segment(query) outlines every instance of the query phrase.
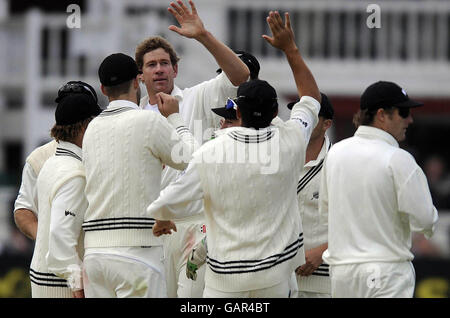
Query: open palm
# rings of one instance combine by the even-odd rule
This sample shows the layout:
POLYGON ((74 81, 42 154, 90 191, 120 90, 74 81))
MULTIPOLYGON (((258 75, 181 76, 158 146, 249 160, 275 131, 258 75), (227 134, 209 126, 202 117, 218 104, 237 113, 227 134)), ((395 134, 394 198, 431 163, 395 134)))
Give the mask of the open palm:
POLYGON ((291 26, 289 14, 285 12, 285 24, 280 15, 277 11, 270 11, 269 15, 267 18, 267 22, 269 26, 273 36, 271 37, 265 35, 261 36, 270 44, 275 47, 279 49, 284 50, 288 49, 295 44, 294 34, 291 26))
POLYGON ((177 0, 177 4, 173 2, 169 4, 172 6, 167 9, 173 15, 180 25, 179 27, 173 25, 169 26, 169 29, 183 36, 190 38, 196 38, 200 35, 205 32, 205 29, 203 23, 199 17, 194 3, 190 0, 188 1, 191 7, 191 11, 181 0, 177 0))

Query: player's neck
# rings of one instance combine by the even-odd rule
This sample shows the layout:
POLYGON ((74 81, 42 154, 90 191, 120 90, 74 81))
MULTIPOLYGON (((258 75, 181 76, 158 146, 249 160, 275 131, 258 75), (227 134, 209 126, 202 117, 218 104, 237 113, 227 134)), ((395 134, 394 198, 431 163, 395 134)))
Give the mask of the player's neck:
POLYGON ((309 143, 306 151, 305 164, 309 162, 309 161, 316 160, 322 148, 323 144, 325 140, 324 136, 319 137, 321 138, 312 139, 309 143))

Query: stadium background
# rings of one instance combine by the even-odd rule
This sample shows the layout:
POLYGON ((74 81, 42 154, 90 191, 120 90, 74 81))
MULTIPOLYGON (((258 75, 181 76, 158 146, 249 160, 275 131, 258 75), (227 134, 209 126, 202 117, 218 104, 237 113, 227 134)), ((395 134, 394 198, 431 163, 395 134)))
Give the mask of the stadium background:
MULTIPOLYGON (((450 297, 450 176, 449 172, 450 98, 450 1, 366 1, 346 0, 320 1, 280 0, 276 1, 256 0, 195 0, 196 6, 206 27, 232 48, 249 51, 257 57, 261 65, 260 78, 267 80, 276 88, 280 99, 280 116, 285 120, 289 115, 286 104, 295 98, 296 90, 290 70, 283 56, 264 42, 260 35, 268 32, 265 20, 268 10, 290 11, 297 43, 315 76, 321 90, 329 96, 335 108, 335 119, 330 134, 332 141, 336 142, 353 134, 352 116, 359 106, 359 97, 364 88, 378 80, 391 80, 403 86, 411 97, 424 102, 426 106, 413 111, 414 123, 408 130, 407 139, 401 146, 411 152, 426 173, 440 220, 434 237, 428 242, 420 235, 415 235, 413 241, 414 262, 417 276, 416 297, 450 297), (369 28, 368 17, 380 17, 380 28, 369 28), (378 5, 380 15, 368 9, 370 4, 378 5)), ((17 230, 12 217, 13 205, 21 179, 21 173, 25 158, 34 148, 49 140, 49 130, 54 122, 55 95, 59 86, 69 80, 83 80, 93 85, 100 97, 97 69, 101 60, 110 53, 123 52, 133 56, 136 45, 146 36, 159 34, 172 41, 181 58, 177 84, 182 88, 214 76, 218 65, 200 44, 178 36, 166 27, 177 22, 166 11, 169 0, 47 0, 0 0, 0 297, 30 297, 28 270, 34 244, 17 230), (69 28, 67 22, 75 11, 65 12, 69 4, 78 4, 81 10, 80 28, 69 28)), ((101 106, 106 107, 107 99, 101 98, 101 106)))

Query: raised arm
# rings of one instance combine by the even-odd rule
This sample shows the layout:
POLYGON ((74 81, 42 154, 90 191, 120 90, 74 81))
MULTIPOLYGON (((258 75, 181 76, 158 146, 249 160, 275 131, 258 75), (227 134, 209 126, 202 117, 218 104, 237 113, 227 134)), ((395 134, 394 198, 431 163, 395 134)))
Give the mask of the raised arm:
POLYGON ((185 37, 194 39, 201 43, 213 56, 220 67, 233 85, 237 86, 246 81, 249 77, 250 73, 248 68, 232 50, 222 42, 215 38, 213 34, 208 31, 204 26, 198 14, 197 10, 193 1, 189 0, 191 11, 181 0, 177 0, 177 3, 171 2, 168 11, 173 15, 180 25, 180 27, 170 24, 169 29, 185 37))
POLYGON ((299 97, 305 96, 309 96, 315 99, 320 103, 321 101, 321 96, 315 80, 311 72, 305 63, 295 42, 294 34, 291 26, 289 13, 285 13, 285 21, 284 23, 278 11, 270 11, 269 15, 266 19, 272 33, 272 37, 265 35, 262 36, 269 44, 283 51, 292 70, 297 88, 299 97))

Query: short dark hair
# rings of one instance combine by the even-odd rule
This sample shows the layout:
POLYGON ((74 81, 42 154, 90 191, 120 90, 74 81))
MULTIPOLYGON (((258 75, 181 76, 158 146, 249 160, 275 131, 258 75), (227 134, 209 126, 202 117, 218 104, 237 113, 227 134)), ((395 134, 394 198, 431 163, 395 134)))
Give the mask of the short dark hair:
POLYGON ((104 89, 107 96, 111 98, 117 98, 121 95, 126 94, 129 92, 131 86, 134 79, 114 86, 104 86, 104 89))
POLYGON ((71 125, 59 125, 55 124, 51 130, 50 134, 57 142, 61 141, 74 142, 77 137, 82 131, 86 129, 89 123, 94 118, 93 116, 88 118, 71 125))
POLYGON ((150 37, 146 39, 139 44, 136 49, 135 56, 135 60, 137 64, 139 70, 142 71, 144 60, 144 55, 149 52, 161 48, 169 54, 171 63, 175 67, 180 59, 177 54, 172 45, 165 39, 159 36, 153 36, 155 37, 150 37))
MULTIPOLYGON (((375 117, 375 115, 379 109, 383 107, 378 107, 380 108, 372 109, 360 109, 355 115, 354 113, 353 119, 352 121, 356 128, 357 128, 362 125, 368 125, 368 126, 372 125, 375 117)), ((392 115, 395 109, 396 108, 390 107, 386 107, 388 108, 383 108, 389 115, 392 115)))

